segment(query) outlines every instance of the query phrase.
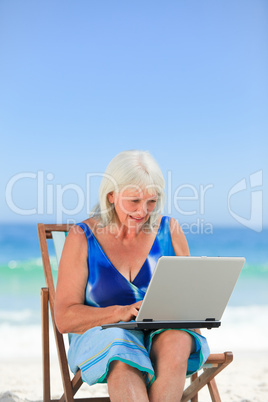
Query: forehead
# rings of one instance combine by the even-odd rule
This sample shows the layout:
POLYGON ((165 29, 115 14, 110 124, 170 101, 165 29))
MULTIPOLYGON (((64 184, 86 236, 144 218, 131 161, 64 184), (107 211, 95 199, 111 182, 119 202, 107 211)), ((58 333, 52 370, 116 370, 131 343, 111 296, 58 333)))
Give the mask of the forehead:
POLYGON ((158 195, 157 189, 154 186, 150 186, 142 187, 135 185, 129 185, 121 190, 119 194, 122 196, 127 197, 146 198, 159 196, 158 195))

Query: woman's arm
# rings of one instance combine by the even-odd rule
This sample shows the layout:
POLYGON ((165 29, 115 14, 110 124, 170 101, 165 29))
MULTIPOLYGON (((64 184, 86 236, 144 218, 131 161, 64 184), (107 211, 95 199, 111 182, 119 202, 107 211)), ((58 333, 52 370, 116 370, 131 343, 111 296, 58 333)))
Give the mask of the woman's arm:
POLYGON ((177 221, 173 218, 171 218, 170 225, 171 238, 173 247, 176 255, 179 256, 190 256, 188 244, 185 236, 180 226, 177 221))
POLYGON ((70 332, 77 333, 83 333, 87 330, 93 327, 108 323, 118 322, 122 320, 127 321, 136 317, 141 302, 136 303, 129 306, 111 306, 103 308, 93 307, 85 305, 85 290, 88 278, 88 267, 87 265, 88 251, 87 239, 82 229, 78 226, 73 226, 66 239, 62 255, 59 266, 55 303, 55 317, 57 328, 62 333, 66 333, 70 332))

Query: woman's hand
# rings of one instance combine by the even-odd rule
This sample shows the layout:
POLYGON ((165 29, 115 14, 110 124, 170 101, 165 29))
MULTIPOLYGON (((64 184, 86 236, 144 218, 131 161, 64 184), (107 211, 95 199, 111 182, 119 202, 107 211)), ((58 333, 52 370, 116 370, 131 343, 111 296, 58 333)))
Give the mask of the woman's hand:
POLYGON ((142 302, 143 301, 140 301, 133 304, 124 306, 116 306, 116 316, 118 317, 118 321, 129 321, 135 319, 137 315, 142 302))

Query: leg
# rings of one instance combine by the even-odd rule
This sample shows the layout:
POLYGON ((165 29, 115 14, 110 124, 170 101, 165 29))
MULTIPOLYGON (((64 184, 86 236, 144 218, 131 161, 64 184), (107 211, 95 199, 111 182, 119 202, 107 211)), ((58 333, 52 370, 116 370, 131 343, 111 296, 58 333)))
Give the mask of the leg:
POLYGON ((109 369, 109 373, 107 379, 108 389, 111 402, 123 402, 132 401, 147 402, 149 401, 146 386, 141 372, 137 369, 118 360, 111 363, 109 369))
POLYGON ((164 402, 172 401, 173 402, 181 400, 185 382, 187 367, 187 363, 190 353, 194 351, 195 346, 195 342, 192 336, 188 333, 184 331, 174 330, 167 330, 154 337, 150 356, 154 365, 156 378, 149 391, 149 399, 153 402, 159 401, 164 402))

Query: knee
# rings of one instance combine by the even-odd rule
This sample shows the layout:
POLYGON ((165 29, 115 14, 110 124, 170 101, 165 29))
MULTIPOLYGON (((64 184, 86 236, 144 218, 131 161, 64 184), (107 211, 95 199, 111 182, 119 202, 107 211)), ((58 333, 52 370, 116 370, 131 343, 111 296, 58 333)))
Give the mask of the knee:
POLYGON ((188 363, 189 355, 188 353, 181 353, 177 352, 176 354, 175 352, 171 359, 169 359, 168 365, 171 371, 176 372, 182 369, 187 368, 188 363))
POLYGON ((181 354, 185 350, 186 356, 189 350, 189 354, 192 353, 193 347, 195 344, 194 337, 185 331, 170 330, 160 334, 153 345, 153 348, 160 352, 161 350, 164 354, 169 353, 175 354, 181 354))
POLYGON ((109 377, 112 373, 114 377, 115 376, 117 375, 120 376, 126 374, 127 371, 132 369, 132 367, 125 363, 119 360, 113 360, 109 365, 108 375, 109 377))
POLYGON ((159 337, 156 341, 152 348, 151 356, 153 361, 156 362, 158 367, 165 366, 172 370, 176 370, 183 367, 187 366, 188 359, 195 347, 195 342, 193 337, 188 333, 184 331, 166 331, 161 338, 159 337))
POLYGON ((190 355, 190 354, 194 352, 196 347, 194 337, 187 332, 185 331, 179 331, 179 339, 176 345, 175 350, 179 360, 183 360, 187 361, 190 355))

